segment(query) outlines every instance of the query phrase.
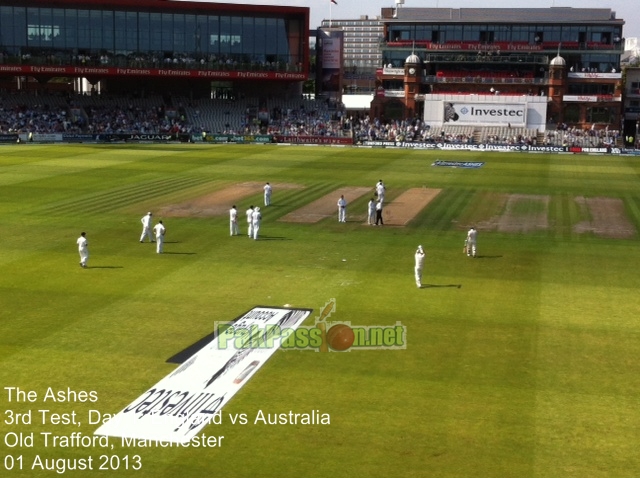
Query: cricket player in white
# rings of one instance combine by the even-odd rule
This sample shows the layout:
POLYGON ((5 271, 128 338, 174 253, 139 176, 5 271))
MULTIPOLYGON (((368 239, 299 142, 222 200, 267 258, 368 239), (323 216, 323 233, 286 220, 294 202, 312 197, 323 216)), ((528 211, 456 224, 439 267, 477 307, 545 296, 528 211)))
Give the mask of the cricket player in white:
POLYGON ((253 225, 252 227, 253 221, 253 217, 254 207, 252 204, 246 212, 246 216, 248 229, 248 237, 252 238, 253 236, 253 225))
POLYGON ((141 220, 143 227, 142 233, 140 239, 140 243, 144 242, 144 238, 147 236, 150 242, 154 242, 151 231, 152 212, 148 212, 145 216, 143 216, 141 220))
POLYGON ((271 201, 272 189, 271 185, 267 182, 264 187, 264 204, 265 206, 269 206, 271 201))
POLYGON ((237 218, 238 212, 235 205, 233 205, 229 212, 230 216, 230 236, 239 235, 237 218))
POLYGON ((80 266, 86 269, 87 265, 87 261, 89 256, 88 247, 88 242, 86 238, 86 233, 82 232, 80 236, 77 240, 78 249, 80 258, 80 266))
POLYGON ((338 221, 343 223, 346 222, 346 208, 347 204, 346 200, 343 195, 341 195, 337 203, 338 211, 338 221))
POLYGON ((260 208, 256 206, 253 212, 252 217, 252 221, 253 239, 256 240, 258 239, 258 235, 260 227, 261 219, 261 217, 260 208))
POLYGON ((376 202, 373 197, 368 203, 368 215, 367 224, 370 225, 374 225, 375 223, 376 209, 376 202))
POLYGON ((422 245, 419 245, 415 253, 415 265, 414 269, 415 277, 416 284, 418 288, 422 288, 422 277, 425 255, 422 245))
POLYGON ((476 246, 477 238, 477 231, 475 227, 471 227, 467 234, 466 242, 467 252, 467 256, 473 256, 475 259, 477 250, 476 246))
POLYGON ((163 252, 164 237, 165 235, 166 229, 161 220, 153 227, 156 238, 157 248, 157 253, 160 254, 163 252))

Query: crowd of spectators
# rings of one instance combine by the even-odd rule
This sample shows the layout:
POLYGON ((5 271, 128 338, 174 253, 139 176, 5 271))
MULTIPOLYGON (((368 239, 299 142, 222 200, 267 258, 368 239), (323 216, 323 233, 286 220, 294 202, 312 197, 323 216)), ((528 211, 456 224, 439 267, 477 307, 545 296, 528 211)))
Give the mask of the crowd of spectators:
POLYGON ((134 109, 128 110, 110 106, 92 106, 84 109, 72 108, 51 107, 45 104, 28 105, 21 105, 8 107, 0 106, 0 133, 23 133, 46 134, 56 133, 69 134, 92 133, 129 133, 134 134, 173 133, 194 133, 194 126, 179 118, 171 118, 165 114, 153 109, 149 110, 134 109), (83 114, 72 113, 72 111, 83 111, 83 114))
POLYGON ((419 119, 382 121, 378 119, 369 119, 368 117, 354 121, 354 136, 357 142, 370 141, 397 141, 458 144, 471 144, 477 142, 508 145, 515 144, 533 144, 536 138, 522 133, 516 130, 509 134, 509 128, 505 128, 501 134, 488 134, 483 136, 483 131, 479 128, 477 138, 475 128, 470 128, 465 131, 457 131, 446 128, 432 127, 419 119))
POLYGON ((339 110, 330 110, 324 107, 323 103, 318 103, 317 108, 308 108, 302 105, 298 108, 273 108, 270 115, 269 122, 266 132, 269 134, 277 134, 303 136, 307 135, 314 136, 345 136, 345 131, 349 130, 348 125, 345 125, 345 117, 343 111, 339 110))
POLYGON ((184 115, 172 109, 169 113, 163 105, 156 108, 144 108, 131 106, 127 108, 102 106, 92 106, 85 109, 88 118, 87 125, 87 132, 96 134, 107 133, 152 134, 188 134, 200 132, 193 124, 188 121, 184 115))
POLYGON ((537 135, 526 134, 516 129, 515 131, 511 131, 511 128, 505 128, 500 133, 488 134, 482 138, 482 142, 486 144, 496 144, 513 146, 514 145, 533 145, 537 144, 537 135))
POLYGON ((0 106, 0 133, 78 133, 82 132, 82 122, 72 117, 66 108, 52 107, 45 104, 35 104, 28 107, 23 105, 11 107, 5 106, 0 106))
MULTIPOLYGON (((431 127, 418 119, 414 120, 398 120, 384 121, 378 118, 372 118, 366 117, 352 119, 352 123, 354 139, 358 142, 369 141, 431 141, 436 139, 435 132, 431 132, 431 127)), ((440 133, 436 133, 438 138, 440 133)))
MULTIPOLYGON (((473 133, 467 132, 449 131, 444 128, 432 127, 418 119, 412 120, 402 120, 382 121, 378 119, 364 118, 353 122, 353 131, 356 142, 373 141, 401 141, 434 143, 439 142, 455 144, 468 144, 477 143, 497 145, 541 145, 536 131, 508 127, 500 128, 498 132, 492 132, 492 128, 477 128, 473 133)), ((544 135, 543 145, 556 146, 605 147, 613 146, 618 143, 619 134, 618 130, 588 128, 584 129, 559 124, 558 129, 547 130, 544 135)))
MULTIPOLYGON (((274 107, 267 114, 265 109, 256 116, 247 114, 237 125, 227 124, 223 131, 212 130, 200 117, 199 110, 192 110, 191 118, 182 103, 175 105, 160 104, 144 107, 131 103, 127 106, 111 102, 94 102, 84 106, 70 96, 64 107, 58 102, 47 103, 45 98, 41 101, 10 102, 0 96, 0 133, 88 133, 92 134, 115 133, 148 134, 200 134, 204 132, 234 134, 277 134, 293 136, 352 136, 356 142, 375 141, 441 142, 460 144, 482 143, 508 145, 528 145, 539 144, 537 136, 526 134, 519 128, 504 128, 497 132, 488 132, 481 129, 462 131, 430 126, 419 119, 407 120, 384 120, 363 115, 353 117, 346 114, 343 108, 328 108, 322 102, 312 103, 306 102, 297 108, 286 108, 274 107)), ((605 147, 617 144, 619 131, 615 130, 590 128, 584 129, 559 124, 556 129, 549 129, 544 134, 543 145, 564 146, 605 147)))
POLYGON ((544 145, 565 146, 596 147, 608 147, 616 144, 620 133, 618 130, 602 129, 596 129, 594 124, 589 128, 583 129, 575 127, 570 127, 565 124, 559 124, 556 129, 552 129, 545 131, 544 145))
POLYGON ((298 108, 273 108, 266 117, 260 118, 246 114, 235 124, 226 124, 223 130, 212 129, 201 116, 198 108, 191 108, 191 118, 182 102, 176 105, 160 102, 154 106, 142 106, 108 97, 102 102, 93 98, 88 102, 82 102, 80 97, 69 97, 63 101, 57 97, 55 102, 53 97, 39 99, 25 96, 9 99, 0 97, 0 133, 79 133, 100 134, 117 133, 140 134, 194 134, 199 135, 203 132, 233 134, 275 134, 298 135, 341 136, 347 135, 342 110, 329 110, 324 103, 317 102, 317 108, 302 105, 298 108))

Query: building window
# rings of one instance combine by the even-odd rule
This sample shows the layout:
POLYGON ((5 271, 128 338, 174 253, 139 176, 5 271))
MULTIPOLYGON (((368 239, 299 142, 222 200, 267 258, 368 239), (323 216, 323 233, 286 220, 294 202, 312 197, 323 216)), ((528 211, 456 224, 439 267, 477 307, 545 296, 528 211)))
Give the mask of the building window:
POLYGON ((480 31, 479 34, 479 41, 482 43, 493 43, 494 41, 494 32, 492 31, 488 31, 484 30, 486 31, 480 31))
POLYGON ((574 104, 569 105, 565 108, 564 115, 564 123, 578 123, 580 120, 580 109, 578 105, 574 104))

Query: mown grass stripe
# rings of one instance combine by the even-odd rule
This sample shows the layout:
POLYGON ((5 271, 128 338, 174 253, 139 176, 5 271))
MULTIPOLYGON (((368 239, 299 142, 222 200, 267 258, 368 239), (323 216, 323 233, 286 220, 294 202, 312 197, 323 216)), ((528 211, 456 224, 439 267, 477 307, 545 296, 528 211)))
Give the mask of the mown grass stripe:
POLYGON ((551 197, 549 205, 549 213, 548 217, 549 221, 550 234, 557 240, 561 240, 564 236, 563 225, 564 214, 563 213, 563 208, 564 204, 563 197, 559 195, 556 195, 551 197))
POLYGON ((626 194, 624 197, 625 206, 630 218, 634 224, 637 231, 640 231, 640 197, 633 195, 626 194))
POLYGON ((302 204, 306 204, 324 195, 330 186, 330 183, 324 183, 312 184, 311 186, 305 186, 301 189, 284 190, 275 196, 274 205, 278 206, 278 216, 282 216, 299 208, 302 204))
POLYGON ((126 204, 144 199, 151 199, 209 181, 207 178, 189 178, 179 177, 148 182, 147 181, 116 189, 103 193, 99 193, 75 197, 74 199, 51 203, 44 207, 35 209, 33 214, 64 215, 81 211, 86 213, 93 212, 104 212, 116 209, 126 204))
POLYGON ((432 230, 447 231, 455 228, 456 220, 464 207, 471 199, 475 192, 474 190, 447 189, 443 190, 421 214, 415 221, 416 226, 423 225, 432 230))

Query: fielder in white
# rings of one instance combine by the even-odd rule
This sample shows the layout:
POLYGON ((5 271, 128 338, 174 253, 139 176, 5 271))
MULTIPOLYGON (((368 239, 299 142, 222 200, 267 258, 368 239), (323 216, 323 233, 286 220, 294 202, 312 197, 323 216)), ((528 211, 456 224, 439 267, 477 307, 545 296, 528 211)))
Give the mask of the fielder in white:
POLYGON ((252 238, 253 236, 253 227, 252 225, 253 221, 253 217, 254 207, 252 204, 246 212, 246 216, 248 229, 248 237, 252 238))
POLYGON ((338 212, 338 221, 343 223, 346 222, 346 210, 347 202, 343 195, 342 194, 337 202, 338 212))
POLYGON ((260 208, 256 206, 253 212, 252 217, 252 221, 253 239, 256 240, 258 239, 259 230, 262 216, 261 218, 260 208))
POLYGON ((467 256, 471 256, 475 258, 477 250, 477 231, 475 227, 471 227, 468 232, 466 240, 467 256))
POLYGON ((269 206, 271 202, 272 188, 268 181, 264 187, 264 204, 265 206, 269 206))
POLYGON ((88 246, 88 242, 86 238, 86 233, 82 231, 80 236, 77 240, 78 249, 80 258, 80 266, 86 269, 89 255, 88 246))
POLYGON ((230 218, 230 234, 231 236, 238 235, 239 233, 238 224, 237 220, 238 212, 235 205, 233 205, 229 212, 230 218))
POLYGON ((152 213, 148 212, 146 215, 141 218, 141 220, 143 227, 142 233, 140 239, 140 243, 144 242, 144 238, 147 236, 150 242, 154 242, 151 231, 152 213))
POLYGON ((415 253, 415 263, 414 272, 416 284, 418 288, 422 288, 422 276, 425 257, 425 253, 421 245, 419 245, 415 253))
POLYGON ((368 203, 368 209, 367 224, 370 225, 375 225, 376 209, 376 202, 374 198, 372 198, 368 203))
POLYGON ((157 251, 156 252, 160 255, 163 251, 164 238, 166 231, 166 229, 161 220, 153 227, 156 238, 157 248, 156 246, 157 251))

